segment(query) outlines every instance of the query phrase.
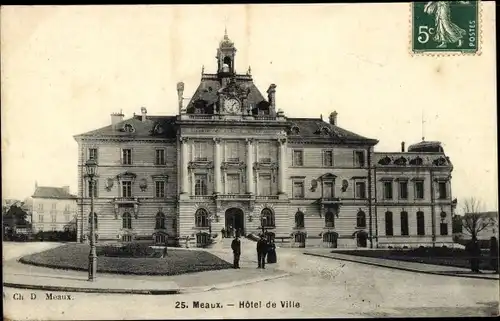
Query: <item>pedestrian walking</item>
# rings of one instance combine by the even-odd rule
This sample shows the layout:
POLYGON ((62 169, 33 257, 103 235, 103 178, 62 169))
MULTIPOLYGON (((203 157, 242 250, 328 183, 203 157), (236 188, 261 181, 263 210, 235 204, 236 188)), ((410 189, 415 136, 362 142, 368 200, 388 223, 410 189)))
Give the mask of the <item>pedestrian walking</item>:
POLYGON ((223 228, 222 227, 221 232, 222 238, 225 238, 226 237, 225 233, 225 229, 223 228))
POLYGON ((267 262, 268 264, 275 263, 277 262, 276 247, 274 240, 270 240, 272 241, 268 243, 268 247, 267 262))
POLYGON ((261 235, 259 240, 257 243, 257 250, 258 264, 258 268, 266 269, 265 268, 265 261, 268 249, 268 245, 264 235, 261 235))
POLYGON ((494 271, 498 274, 499 272, 499 262, 498 258, 499 254, 498 242, 497 238, 493 236, 493 237, 490 238, 490 264, 494 271))
POLYGON ((473 239, 468 243, 466 247, 466 251, 467 251, 469 256, 470 266, 472 272, 479 273, 479 259, 478 255, 480 255, 480 249, 477 240, 473 239))
POLYGON ((231 244, 231 247, 233 251, 233 256, 234 258, 233 263, 233 267, 234 269, 238 269, 240 268, 239 263, 241 252, 241 243, 239 239, 238 235, 236 235, 231 244))

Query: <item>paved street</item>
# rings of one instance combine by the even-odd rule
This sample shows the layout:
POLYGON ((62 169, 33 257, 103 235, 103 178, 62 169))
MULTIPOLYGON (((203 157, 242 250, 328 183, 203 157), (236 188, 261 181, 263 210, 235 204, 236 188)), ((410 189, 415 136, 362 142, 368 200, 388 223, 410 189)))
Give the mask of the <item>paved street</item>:
MULTIPOLYGON (((360 316, 364 317, 387 316, 488 316, 498 313, 498 282, 494 281, 421 274, 376 267, 324 258, 302 255, 300 249, 278 249, 278 264, 268 267, 293 273, 290 277, 220 290, 187 294, 150 296, 144 295, 96 294, 73 293, 71 300, 45 300, 46 292, 4 288, 5 315, 14 319, 121 319, 144 318, 209 318, 220 317, 233 318, 338 317, 360 316), (202 302, 213 303, 220 302, 224 308, 193 308, 193 300, 202 302), (262 308, 239 308, 240 301, 262 301, 262 308), (299 307, 281 308, 281 301, 291 301, 290 306, 299 303, 299 307), (14 293, 22 293, 25 300, 13 300, 14 293), (268 301, 276 302, 276 307, 265 308, 268 301), (37 300, 29 301, 30 293, 36 293, 37 300), (182 302, 186 303, 187 308, 182 308, 182 302)), ((255 252, 243 253, 243 259, 250 265, 255 252)), ((245 247, 244 251, 249 252, 249 247, 245 247)))

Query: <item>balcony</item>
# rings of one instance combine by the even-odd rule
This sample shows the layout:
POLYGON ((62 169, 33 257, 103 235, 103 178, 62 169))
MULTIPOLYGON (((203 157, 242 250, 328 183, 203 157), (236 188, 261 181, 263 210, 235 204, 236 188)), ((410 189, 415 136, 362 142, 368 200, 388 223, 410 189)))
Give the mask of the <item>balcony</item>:
POLYGON ((192 200, 200 201, 204 201, 213 200, 214 196, 210 195, 191 195, 190 198, 192 200))
POLYGON ((138 204, 138 198, 134 197, 116 197, 113 199, 113 203, 116 204, 138 204))
POLYGON ((230 201, 235 200, 240 200, 242 201, 247 200, 251 200, 255 198, 254 195, 248 194, 220 194, 215 197, 217 198, 215 199, 224 201, 226 200, 230 201))
POLYGON ((334 207, 339 208, 342 204, 342 202, 340 198, 336 197, 323 197, 317 200, 321 208, 321 211, 324 211, 325 207, 330 207, 328 208, 334 207))

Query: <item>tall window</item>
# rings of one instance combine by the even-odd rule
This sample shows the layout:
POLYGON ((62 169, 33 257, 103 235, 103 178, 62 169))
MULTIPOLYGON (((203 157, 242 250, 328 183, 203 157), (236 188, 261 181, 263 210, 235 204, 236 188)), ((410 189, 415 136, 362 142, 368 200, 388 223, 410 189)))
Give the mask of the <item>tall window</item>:
POLYGON ((393 198, 393 196, 392 181, 386 181, 383 183, 384 189, 384 199, 385 199, 389 200, 393 198))
POLYGON ((52 210, 54 210, 54 212, 57 208, 57 203, 52 203, 52 210))
POLYGON ((402 199, 408 199, 408 182, 406 181, 400 181, 399 184, 399 198, 402 199))
POLYGON ((408 214, 406 211, 402 211, 401 214, 400 221, 401 219, 401 235, 404 236, 408 236, 409 234, 409 229, 408 214))
POLYGON ((228 142, 226 143, 227 151, 227 161, 230 162, 238 162, 239 160, 239 142, 228 142))
POLYGON ((88 158, 89 160, 93 160, 97 162, 98 160, 98 155, 97 148, 89 148, 88 151, 88 158))
POLYGON ((158 212, 156 215, 155 229, 165 229, 165 214, 161 212, 158 212))
POLYGON ((326 167, 332 167, 333 165, 333 152, 329 150, 325 150, 324 152, 323 150, 323 166, 326 167))
POLYGON ((44 210, 43 203, 39 203, 38 206, 38 211, 42 211, 41 212, 44 210))
POLYGON ((129 212, 125 212, 122 217, 122 227, 125 229, 131 229, 132 227, 132 217, 130 213, 129 212))
POLYGON ((324 182, 323 185, 323 198, 333 198, 334 196, 334 186, 333 182, 324 182))
POLYGON ((271 175, 259 175, 259 194, 262 196, 266 196, 271 195, 271 175))
POLYGON ((422 181, 415 181, 415 198, 418 199, 423 199, 424 197, 424 182, 422 181))
POLYGON ((440 225, 440 235, 444 235, 442 236, 448 235, 448 224, 444 222, 441 222, 440 225))
POLYGON ((195 195, 206 195, 208 194, 207 187, 207 175, 205 174, 195 174, 195 195))
POLYGON ((70 221, 70 215, 66 214, 64 216, 64 220, 66 223, 70 221))
POLYGON ((92 191, 93 193, 93 197, 96 198, 98 197, 98 180, 93 180, 93 182, 92 183, 88 182, 87 184, 88 188, 88 197, 92 197, 92 191))
POLYGON ((56 215, 51 215, 51 220, 54 224, 56 221, 56 215))
POLYGON ((417 235, 425 235, 425 229, 424 218, 424 214, 422 211, 418 211, 417 214, 417 235))
POLYGON ((165 165, 165 150, 163 149, 156 149, 155 152, 155 164, 158 165, 165 165))
POLYGON ((264 208, 261 213, 261 222, 262 226, 267 227, 273 227, 275 226, 275 222, 273 213, 270 209, 266 208, 264 208))
MULTIPOLYGON (((94 227, 97 231, 98 225, 98 218, 96 213, 94 213, 94 227)), ((91 220, 91 216, 92 216, 90 212, 89 215, 88 219, 89 229, 90 229, 91 220)))
POLYGON ((325 215, 325 227, 331 227, 331 228, 335 227, 334 215, 332 211, 328 210, 328 211, 325 215))
POLYGON ((197 210, 195 214, 195 226, 198 227, 207 227, 209 226, 208 219, 208 214, 206 210, 201 208, 197 210))
POLYGON ((130 149, 123 149, 122 152, 122 164, 125 165, 131 165, 132 163, 132 150, 130 149))
POLYGON ((357 227, 360 228, 366 228, 366 215, 363 211, 359 211, 357 214, 357 227))
POLYGON ((122 197, 132 197, 132 182, 130 181, 123 181, 122 184, 122 197))
POLYGON ((239 194, 240 192, 240 175, 238 174, 227 174, 227 190, 228 194, 239 194))
POLYGON ((304 182, 299 182, 295 181, 297 182, 293 182, 293 198, 304 198, 304 182))
POLYGON ((155 181, 155 197, 158 198, 164 198, 165 196, 165 182, 163 181, 155 181))
POLYGON ((389 211, 385 213, 385 225, 386 235, 389 236, 393 236, 393 213, 389 211))
POLYGON ((39 214, 38 217, 38 221, 39 223, 43 223, 44 219, 44 216, 41 214, 39 214))
POLYGON ((355 166, 360 167, 364 167, 365 165, 365 159, 364 152, 362 151, 355 151, 354 155, 355 157, 355 166))
POLYGON ((439 182, 438 185, 439 199, 446 199, 447 197, 447 187, 446 182, 439 182))
POLYGON ((295 215, 295 224, 296 228, 304 228, 305 226, 304 217, 304 213, 300 211, 297 211, 295 215))
POLYGON ((355 184, 356 198, 366 198, 366 186, 365 182, 356 182, 355 184))
POLYGON ((301 150, 294 150, 293 152, 292 161, 292 165, 295 166, 303 166, 303 151, 301 150))
POLYGON ((271 162, 272 156, 271 156, 274 151, 270 142, 259 142, 258 145, 258 152, 259 162, 266 163, 267 163, 271 162))
POLYGON ((194 160, 197 161, 206 161, 207 159, 205 152, 204 143, 200 141, 196 141, 195 143, 194 141, 194 160))

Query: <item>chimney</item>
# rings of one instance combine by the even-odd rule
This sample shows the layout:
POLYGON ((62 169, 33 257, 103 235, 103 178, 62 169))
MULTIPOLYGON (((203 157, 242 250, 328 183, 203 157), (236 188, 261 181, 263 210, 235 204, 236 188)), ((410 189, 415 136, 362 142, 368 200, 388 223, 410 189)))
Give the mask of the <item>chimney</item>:
POLYGON ((336 126, 337 124, 337 117, 338 113, 335 111, 331 113, 329 117, 329 123, 332 125, 336 126))
POLYGON ((178 82, 177 85, 178 100, 179 114, 180 114, 183 108, 183 99, 184 83, 182 82, 178 82))
POLYGON ((124 115, 120 110, 120 113, 112 113, 111 116, 111 124, 114 125, 115 125, 123 121, 124 115))
POLYGON ((141 107, 141 120, 142 122, 146 121, 147 109, 145 107, 141 107))
POLYGON ((68 186, 63 186, 62 188, 68 195, 70 192, 70 187, 68 186))
POLYGON ((405 152, 405 142, 403 142, 405 141, 401 142, 401 152, 405 152))

